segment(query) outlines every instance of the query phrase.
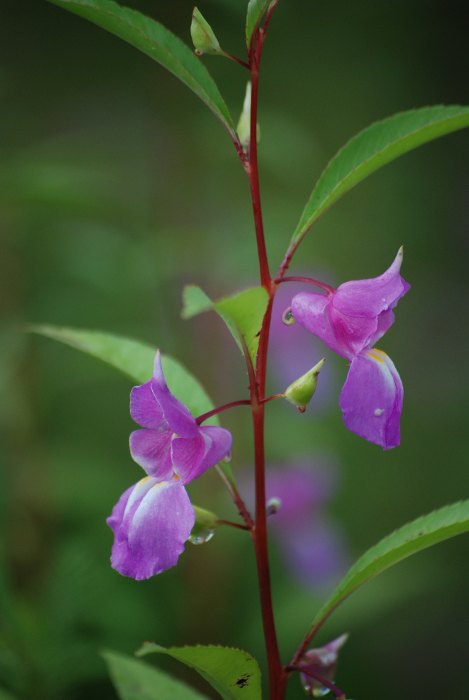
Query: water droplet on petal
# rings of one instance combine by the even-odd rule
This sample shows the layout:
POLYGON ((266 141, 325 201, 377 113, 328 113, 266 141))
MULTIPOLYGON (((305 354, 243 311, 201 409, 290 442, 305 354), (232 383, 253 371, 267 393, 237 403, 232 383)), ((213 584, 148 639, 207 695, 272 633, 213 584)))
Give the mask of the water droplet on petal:
POLYGON ((195 535, 190 535, 189 542, 194 545, 200 545, 204 544, 208 542, 213 538, 214 534, 214 530, 208 530, 204 532, 199 532, 195 535))
POLYGON ((384 413, 384 409, 382 408, 376 408, 374 411, 374 416, 379 417, 384 413))
POLYGON ((232 453, 230 450, 222 459, 222 461, 227 463, 231 462, 232 458, 232 453))
POLYGON ((323 697, 329 693, 330 691, 327 687, 323 686, 316 686, 312 691, 312 697, 318 698, 323 697))
POLYGON ((292 313, 291 307, 288 307, 283 313, 282 318, 282 322, 286 325, 293 325, 295 322, 295 320, 292 313))

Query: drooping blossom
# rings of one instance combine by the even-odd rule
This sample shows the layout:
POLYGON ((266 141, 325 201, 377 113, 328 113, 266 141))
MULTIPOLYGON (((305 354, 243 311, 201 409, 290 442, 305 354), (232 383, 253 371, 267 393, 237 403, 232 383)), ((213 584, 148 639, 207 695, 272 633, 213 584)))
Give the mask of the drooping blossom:
POLYGON ((394 308, 411 286, 399 275, 404 252, 401 248, 391 266, 381 276, 371 279, 346 282, 329 294, 303 292, 294 296, 291 306, 292 315, 298 323, 317 336, 335 352, 350 361, 350 368, 339 401, 345 423, 348 429, 366 439, 387 449, 397 446, 400 441, 400 419, 403 401, 403 386, 398 373, 391 359, 381 350, 374 347, 394 322, 394 308))
POLYGON ((226 456, 231 451, 232 437, 228 430, 214 426, 200 427, 186 406, 176 399, 165 382, 159 350, 155 359, 153 376, 151 380, 132 389, 130 400, 131 417, 142 427, 130 434, 130 450, 133 460, 143 468, 147 476, 124 492, 106 521, 115 534, 111 558, 112 567, 123 575, 139 580, 151 577, 175 565, 194 526, 195 516, 185 486, 226 456))
POLYGON ((304 670, 300 674, 301 681, 306 694, 311 697, 319 697, 328 693, 328 688, 324 686, 320 679, 333 683, 337 666, 339 652, 347 640, 348 634, 343 635, 321 647, 308 650, 303 656, 299 663, 299 667, 304 670))

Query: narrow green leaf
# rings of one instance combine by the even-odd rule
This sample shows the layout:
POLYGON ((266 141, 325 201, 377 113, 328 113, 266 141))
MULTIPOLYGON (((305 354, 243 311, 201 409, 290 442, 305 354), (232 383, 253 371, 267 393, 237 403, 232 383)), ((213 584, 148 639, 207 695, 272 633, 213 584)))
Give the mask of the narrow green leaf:
POLYGON ((219 692, 223 700, 261 700, 261 678, 260 671, 257 661, 248 653, 239 649, 208 645, 163 648, 157 644, 146 642, 137 653, 138 657, 152 653, 162 653, 173 657, 196 671, 219 692))
POLYGON ((370 126, 351 139, 328 164, 316 184, 308 201, 293 235, 291 245, 298 244, 315 221, 338 199, 366 177, 381 167, 407 152, 423 144, 452 132, 469 126, 469 107, 453 106, 433 106, 400 113, 370 126))
POLYGON ((265 12, 266 12, 271 0, 249 0, 247 11, 246 24, 246 37, 247 47, 249 48, 251 43, 252 37, 255 31, 260 23, 265 12))
MULTIPOLYGON (((153 363, 156 350, 149 345, 125 337, 94 331, 42 325, 29 327, 31 331, 66 344, 101 360, 119 370, 139 384, 143 383, 149 380, 153 372, 153 363)), ((214 405, 198 380, 177 361, 169 356, 163 355, 162 360, 163 368, 167 382, 175 396, 185 404, 195 416, 210 411, 214 405)))
POLYGON ((409 556, 440 542, 455 536, 469 531, 469 500, 444 507, 430 514, 423 516, 395 531, 366 552, 352 567, 320 610, 313 621, 313 627, 319 624, 342 602, 353 592, 362 585, 383 571, 409 556))
POLYGON ((102 654, 105 661, 114 686, 120 700, 207 700, 204 696, 192 689, 184 683, 177 681, 167 674, 159 670, 131 657, 113 652, 106 652, 102 654))
POLYGON ((216 84, 205 67, 186 44, 161 24, 137 11, 119 5, 111 0, 49 0, 49 1, 82 17, 87 19, 129 43, 159 63, 183 82, 206 104, 224 125, 232 137, 235 135, 234 123, 216 84))
POLYGON ((198 286, 190 285, 183 289, 183 303, 182 318, 187 319, 212 309, 219 314, 232 334, 242 353, 244 340, 252 360, 255 365, 259 339, 259 335, 269 299, 266 290, 262 287, 250 288, 231 296, 213 302, 198 286))

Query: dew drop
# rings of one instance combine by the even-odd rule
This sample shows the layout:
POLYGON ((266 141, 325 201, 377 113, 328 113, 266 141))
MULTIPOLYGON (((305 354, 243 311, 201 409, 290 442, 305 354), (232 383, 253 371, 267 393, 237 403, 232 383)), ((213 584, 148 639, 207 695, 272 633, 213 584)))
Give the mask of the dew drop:
POLYGON ((374 415, 375 417, 379 417, 384 413, 384 409, 382 408, 376 408, 374 411, 374 415))
POLYGON ((291 307, 288 307, 284 312, 282 316, 282 322, 286 325, 293 325, 295 322, 295 320, 292 313, 291 307))
POLYGON ((330 691, 327 687, 320 685, 322 686, 317 686, 313 688, 312 692, 312 696, 316 698, 320 698, 323 697, 329 693, 330 693, 330 691))
POLYGON ((232 458, 232 453, 230 450, 222 459, 222 461, 227 463, 231 462, 232 458))
POLYGON ((214 534, 214 530, 208 530, 204 532, 200 532, 195 535, 190 535, 189 542, 194 545, 200 545, 204 544, 208 542, 213 538, 214 534))

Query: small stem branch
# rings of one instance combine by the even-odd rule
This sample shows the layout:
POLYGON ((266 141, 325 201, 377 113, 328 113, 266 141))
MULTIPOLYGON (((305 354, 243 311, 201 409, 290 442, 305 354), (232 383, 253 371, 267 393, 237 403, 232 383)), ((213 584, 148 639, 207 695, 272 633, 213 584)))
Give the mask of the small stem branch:
POLYGON ((223 519, 219 519, 216 521, 218 525, 224 525, 243 530, 248 531, 252 530, 251 529, 251 528, 244 524, 231 521, 223 519))
POLYGON ((251 399, 242 399, 244 400, 239 400, 228 403, 215 408, 197 417, 196 421, 199 425, 211 417, 231 408, 238 406, 245 405, 251 405, 251 399))
POLYGON ((284 258, 279 268, 278 274, 276 280, 277 285, 280 279, 284 277, 289 267, 292 258, 295 253, 299 243, 298 241, 297 243, 291 244, 287 250, 284 258))
POLYGON ((220 477, 228 490, 241 518, 243 519, 248 529, 252 532, 254 529, 254 521, 244 501, 239 492, 235 483, 229 479, 220 466, 217 466, 216 469, 220 477))
POLYGON ((250 71, 250 68, 249 63, 226 51, 223 51, 223 55, 234 62, 246 69, 250 71))
POLYGON ((310 671, 306 669, 299 666, 287 666, 286 669, 287 672, 296 671, 304 674, 310 677, 334 693, 334 694, 338 700, 346 700, 346 696, 344 692, 337 686, 319 674, 310 671))
POLYGON ((274 283, 278 285, 283 283, 292 282, 297 282, 315 285, 316 286, 324 291, 328 294, 332 294, 336 291, 334 287, 315 279, 310 277, 298 276, 279 277, 274 280, 274 283))
POLYGON ((277 399, 286 397, 285 396, 285 395, 281 393, 276 393, 278 394, 274 394, 262 399, 260 403, 265 404, 277 399))

